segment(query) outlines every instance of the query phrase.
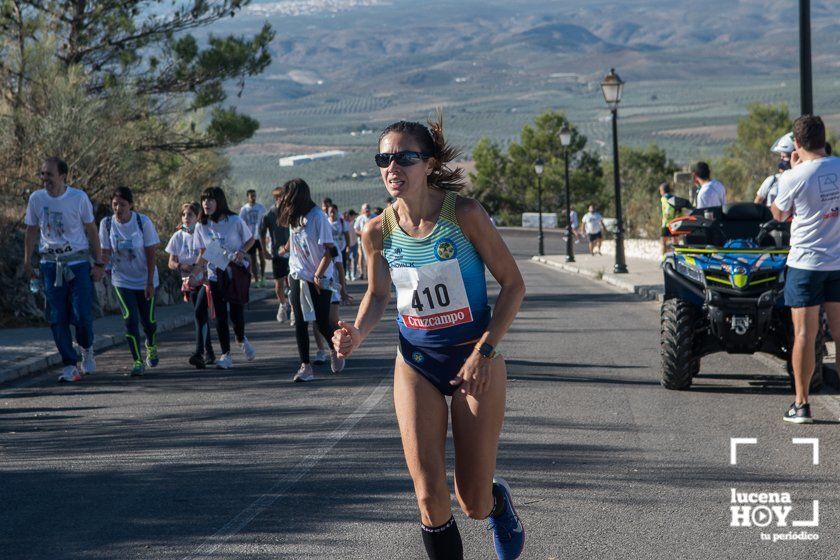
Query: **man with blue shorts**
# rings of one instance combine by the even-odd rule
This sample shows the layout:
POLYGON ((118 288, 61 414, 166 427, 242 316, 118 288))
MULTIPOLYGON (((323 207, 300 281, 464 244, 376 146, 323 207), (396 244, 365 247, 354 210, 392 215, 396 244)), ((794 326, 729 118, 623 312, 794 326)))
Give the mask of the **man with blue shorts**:
POLYGON ((793 131, 795 150, 791 155, 791 170, 780 175, 778 195, 770 207, 775 219, 784 220, 792 214, 791 237, 791 249, 788 257, 785 290, 785 304, 791 308, 795 337, 792 354, 796 399, 784 416, 785 421, 795 423, 813 423, 808 402, 808 391, 815 364, 815 341, 821 325, 819 308, 824 308, 836 343, 840 342, 840 159, 825 155, 825 126, 819 116, 804 115, 795 121, 793 131))

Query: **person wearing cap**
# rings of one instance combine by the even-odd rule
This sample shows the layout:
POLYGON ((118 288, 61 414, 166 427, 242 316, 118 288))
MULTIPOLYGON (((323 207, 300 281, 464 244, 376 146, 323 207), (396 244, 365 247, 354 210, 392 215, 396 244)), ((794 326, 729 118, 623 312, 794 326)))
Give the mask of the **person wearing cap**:
POLYGON ((777 166, 778 172, 767 177, 762 184, 759 189, 754 200, 755 204, 766 204, 769 208, 778 194, 779 180, 782 173, 790 168, 790 158, 791 154, 795 149, 792 133, 787 133, 777 140, 771 148, 771 152, 778 154, 780 158, 777 166))
POLYGON ((711 178, 711 172, 708 163, 701 161, 694 166, 694 182, 698 189, 696 209, 721 206, 726 205, 726 191, 724 185, 717 180, 711 178))
POLYGON ((794 122, 793 131, 795 150, 791 155, 791 170, 781 175, 777 196, 771 206, 773 217, 780 222, 792 215, 790 249, 788 257, 784 293, 785 306, 790 307, 794 331, 791 360, 796 394, 795 399, 783 417, 783 421, 800 424, 813 422, 808 400, 810 383, 815 367, 815 348, 817 335, 821 327, 821 307, 825 312, 836 346, 840 342, 840 224, 840 158, 828 156, 825 151, 825 125, 819 116, 803 115, 794 122))

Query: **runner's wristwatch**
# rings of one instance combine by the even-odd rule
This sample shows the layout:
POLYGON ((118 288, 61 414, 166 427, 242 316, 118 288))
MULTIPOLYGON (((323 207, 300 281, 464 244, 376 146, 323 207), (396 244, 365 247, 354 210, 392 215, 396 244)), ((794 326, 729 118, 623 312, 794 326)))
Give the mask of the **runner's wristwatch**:
POLYGON ((476 344, 475 348, 481 356, 488 359, 492 359, 496 357, 497 353, 492 345, 486 342, 481 344, 476 344))

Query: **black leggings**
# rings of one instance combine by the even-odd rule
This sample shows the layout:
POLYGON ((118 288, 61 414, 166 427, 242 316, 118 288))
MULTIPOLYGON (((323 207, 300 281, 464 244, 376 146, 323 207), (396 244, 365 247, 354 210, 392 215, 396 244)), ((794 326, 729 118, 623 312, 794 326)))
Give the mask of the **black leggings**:
POLYGON ((146 347, 156 345, 156 322, 154 314, 154 296, 150 299, 146 299, 144 290, 135 290, 115 286, 114 288, 120 304, 123 318, 125 322, 126 337, 132 357, 135 362, 142 361, 142 356, 139 343, 140 339, 139 325, 142 324, 146 340, 146 347))
POLYGON ((216 329, 222 354, 230 353, 230 334, 228 321, 230 320, 233 324, 235 337, 238 342, 243 342, 245 334, 244 305, 228 302, 217 281, 213 280, 209 282, 212 294, 213 304, 216 315, 216 329), (228 305, 230 310, 228 315, 228 305))
MULTIPOLYGON (((300 280, 289 278, 291 304, 295 319, 295 333, 301 363, 310 363, 308 322, 303 319, 303 313, 301 303, 301 297, 300 280)), ((318 295, 314 284, 307 282, 313 303, 318 329, 331 348, 333 332, 339 327, 330 323, 330 302, 332 294, 331 290, 322 289, 318 295)))
POLYGON ((203 284, 199 290, 189 292, 190 301, 194 307, 195 340, 195 354, 212 353, 212 346, 209 326, 208 307, 206 288, 203 284))

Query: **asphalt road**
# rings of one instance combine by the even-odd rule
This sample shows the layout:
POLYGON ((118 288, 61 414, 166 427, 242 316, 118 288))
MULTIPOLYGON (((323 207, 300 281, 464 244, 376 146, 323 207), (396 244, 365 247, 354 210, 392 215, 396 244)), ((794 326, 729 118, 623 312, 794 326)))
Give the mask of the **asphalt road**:
MULTIPOLYGON (((196 370, 185 367, 192 336, 190 328, 168 333, 161 339, 161 364, 140 381, 123 376, 130 364, 127 346, 117 347, 98 355, 99 372, 76 385, 58 386, 53 372, 0 388, 0 556, 4 559, 183 559, 187 558, 318 559, 424 559, 412 490, 403 459, 392 403, 391 376, 397 334, 391 312, 342 374, 328 374, 328 366, 316 367, 317 383, 291 384, 297 365, 293 330, 274 321, 275 305, 267 300, 249 309, 247 333, 259 356, 251 365, 234 352, 235 370, 196 370)), ((815 426, 790 426, 780 419, 791 398, 782 371, 752 357, 716 355, 704 360, 701 376, 689 392, 669 392, 658 385, 658 305, 528 261, 537 239, 524 231, 506 234, 519 261, 529 289, 524 306, 503 346, 510 370, 507 409, 497 469, 509 482, 529 536, 523 558, 547 559, 740 558, 837 557, 840 550, 839 407, 834 396, 820 395, 814 402, 815 426), (789 493, 791 510, 783 527, 730 527, 731 488, 741 492, 789 493), (729 464, 732 437, 757 439, 757 444, 738 447, 738 465, 729 464), (773 536, 806 531, 820 540, 772 542, 773 536), (819 438, 819 465, 812 464, 812 444, 793 444, 791 438, 819 438), (814 499, 819 501, 819 527, 792 527, 792 522, 812 519, 814 499)), ((495 558, 485 525, 456 513, 468 559, 495 558)), ((549 235, 546 251, 561 252, 562 241, 549 235)), ((353 317, 356 308, 343 309, 343 317, 353 317)), ((351 291, 359 298, 363 287, 357 283, 351 291)))

